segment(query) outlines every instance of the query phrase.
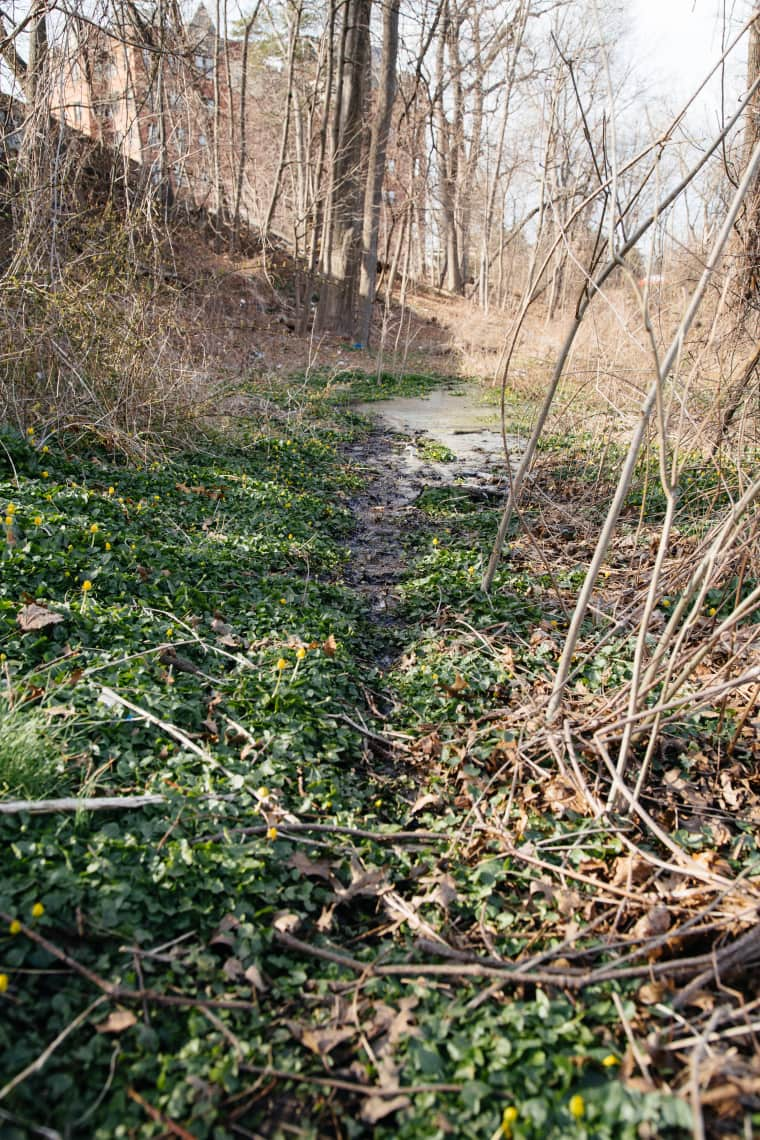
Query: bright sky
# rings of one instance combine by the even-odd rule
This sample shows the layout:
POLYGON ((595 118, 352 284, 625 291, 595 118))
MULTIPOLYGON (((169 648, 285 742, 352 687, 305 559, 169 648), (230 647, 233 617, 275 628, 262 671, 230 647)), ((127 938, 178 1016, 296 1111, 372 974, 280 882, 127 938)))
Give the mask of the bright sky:
MULTIPOLYGON (((651 79, 651 93, 664 98, 669 107, 681 103, 698 85, 721 54, 722 15, 724 8, 732 30, 739 27, 751 10, 751 0, 629 0, 629 11, 633 34, 631 46, 636 58, 638 74, 651 79)), ((736 62, 731 69, 735 78, 732 85, 732 95, 740 90, 746 56, 746 37, 736 51, 736 62)), ((719 86, 710 96, 719 99, 719 86)))

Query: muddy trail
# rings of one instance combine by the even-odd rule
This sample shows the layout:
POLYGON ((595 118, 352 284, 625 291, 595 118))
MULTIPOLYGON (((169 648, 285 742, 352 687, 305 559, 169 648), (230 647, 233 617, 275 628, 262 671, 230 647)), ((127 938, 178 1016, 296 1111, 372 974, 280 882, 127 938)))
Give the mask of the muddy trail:
MULTIPOLYGON (((346 456, 366 479, 363 490, 350 501, 357 525, 351 542, 351 560, 346 579, 367 601, 378 625, 392 626, 406 560, 405 538, 430 524, 419 504, 428 489, 455 489, 460 495, 493 503, 503 500, 508 484, 502 438, 494 412, 478 406, 472 393, 454 393, 443 390, 426 397, 406 398, 359 405, 356 410, 371 417, 375 424, 370 432, 345 450, 346 456)), ((516 451, 517 441, 508 441, 516 451)))

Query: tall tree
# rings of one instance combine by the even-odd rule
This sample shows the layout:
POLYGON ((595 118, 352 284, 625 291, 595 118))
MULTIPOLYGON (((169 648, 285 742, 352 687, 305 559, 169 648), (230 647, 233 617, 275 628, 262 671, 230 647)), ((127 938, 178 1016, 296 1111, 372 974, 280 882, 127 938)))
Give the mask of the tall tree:
POLYGON ((365 114, 370 61, 370 28, 371 0, 345 0, 338 50, 333 113, 330 135, 330 147, 332 162, 322 238, 321 267, 323 278, 317 315, 317 327, 350 335, 353 331, 361 251, 361 229, 363 198, 362 162, 365 145, 365 114))
POLYGON ((362 227, 362 251, 359 292, 360 296, 359 313, 355 331, 357 340, 365 346, 369 342, 372 311, 374 301, 377 276, 377 259, 381 201, 386 165, 386 153, 391 117, 396 91, 396 69, 398 50, 400 0, 387 0, 383 13, 383 41, 378 93, 378 102, 373 119, 370 141, 362 227))
MULTIPOLYGON (((746 203, 744 222, 742 228, 743 250, 741 270, 741 300, 744 306, 756 307, 760 289, 760 181, 756 181, 746 203)), ((760 76, 760 2, 755 2, 753 20, 749 36, 747 66, 747 90, 751 89, 760 76)), ((760 87, 752 97, 746 113, 744 143, 745 163, 749 161, 760 136, 760 87)))

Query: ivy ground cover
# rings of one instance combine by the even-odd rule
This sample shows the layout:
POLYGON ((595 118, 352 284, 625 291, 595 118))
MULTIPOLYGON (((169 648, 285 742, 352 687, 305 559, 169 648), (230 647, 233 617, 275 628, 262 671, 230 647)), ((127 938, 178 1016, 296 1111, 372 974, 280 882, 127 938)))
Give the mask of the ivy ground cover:
MULTIPOLYGON (((497 658, 446 632, 446 615, 511 625, 523 641, 544 620, 538 581, 518 571, 503 576, 493 601, 482 600, 472 580, 494 518, 485 510, 461 520, 439 497, 424 503, 408 545, 409 573, 395 624, 379 626, 347 578, 352 500, 362 476, 343 461, 340 445, 361 427, 334 414, 332 426, 280 421, 141 467, 117 461, 96 448, 6 431, 0 449, 3 536, 0 594, 0 796, 13 810, 0 815, 4 854, 0 898, 0 1134, 4 1137, 306 1137, 629 1137, 686 1135, 692 1120, 686 1103, 621 1077, 632 991, 602 983, 581 993, 556 985, 509 985, 436 954, 436 943, 465 946, 470 931, 482 930, 499 962, 554 939, 546 922, 569 902, 535 887, 537 875, 483 835, 473 844, 469 830, 476 781, 510 755, 510 734, 481 732, 462 762, 461 739, 475 719, 509 696, 516 654, 497 658), (53 799, 64 802, 42 813, 29 801, 53 799)), ((537 810, 523 821, 523 835, 538 845, 568 829, 537 810)), ((615 837, 593 831, 584 858, 618 855, 615 837)), ((522 657, 540 675, 542 645, 534 643, 522 657)), ((508 779, 492 810, 508 809, 508 779)))

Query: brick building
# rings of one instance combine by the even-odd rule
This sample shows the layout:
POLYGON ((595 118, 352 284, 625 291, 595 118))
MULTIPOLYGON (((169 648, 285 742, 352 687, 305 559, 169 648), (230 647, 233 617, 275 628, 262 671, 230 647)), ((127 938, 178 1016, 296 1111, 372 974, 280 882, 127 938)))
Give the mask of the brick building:
POLYGON ((173 28, 145 24, 141 28, 87 25, 79 34, 70 33, 63 47, 57 50, 52 105, 55 116, 76 131, 93 138, 140 167, 153 184, 190 198, 194 205, 214 207, 218 180, 220 197, 229 197, 231 157, 240 78, 240 43, 220 39, 203 4, 187 24, 173 28), (219 145, 215 146, 215 130, 219 132, 219 145))

